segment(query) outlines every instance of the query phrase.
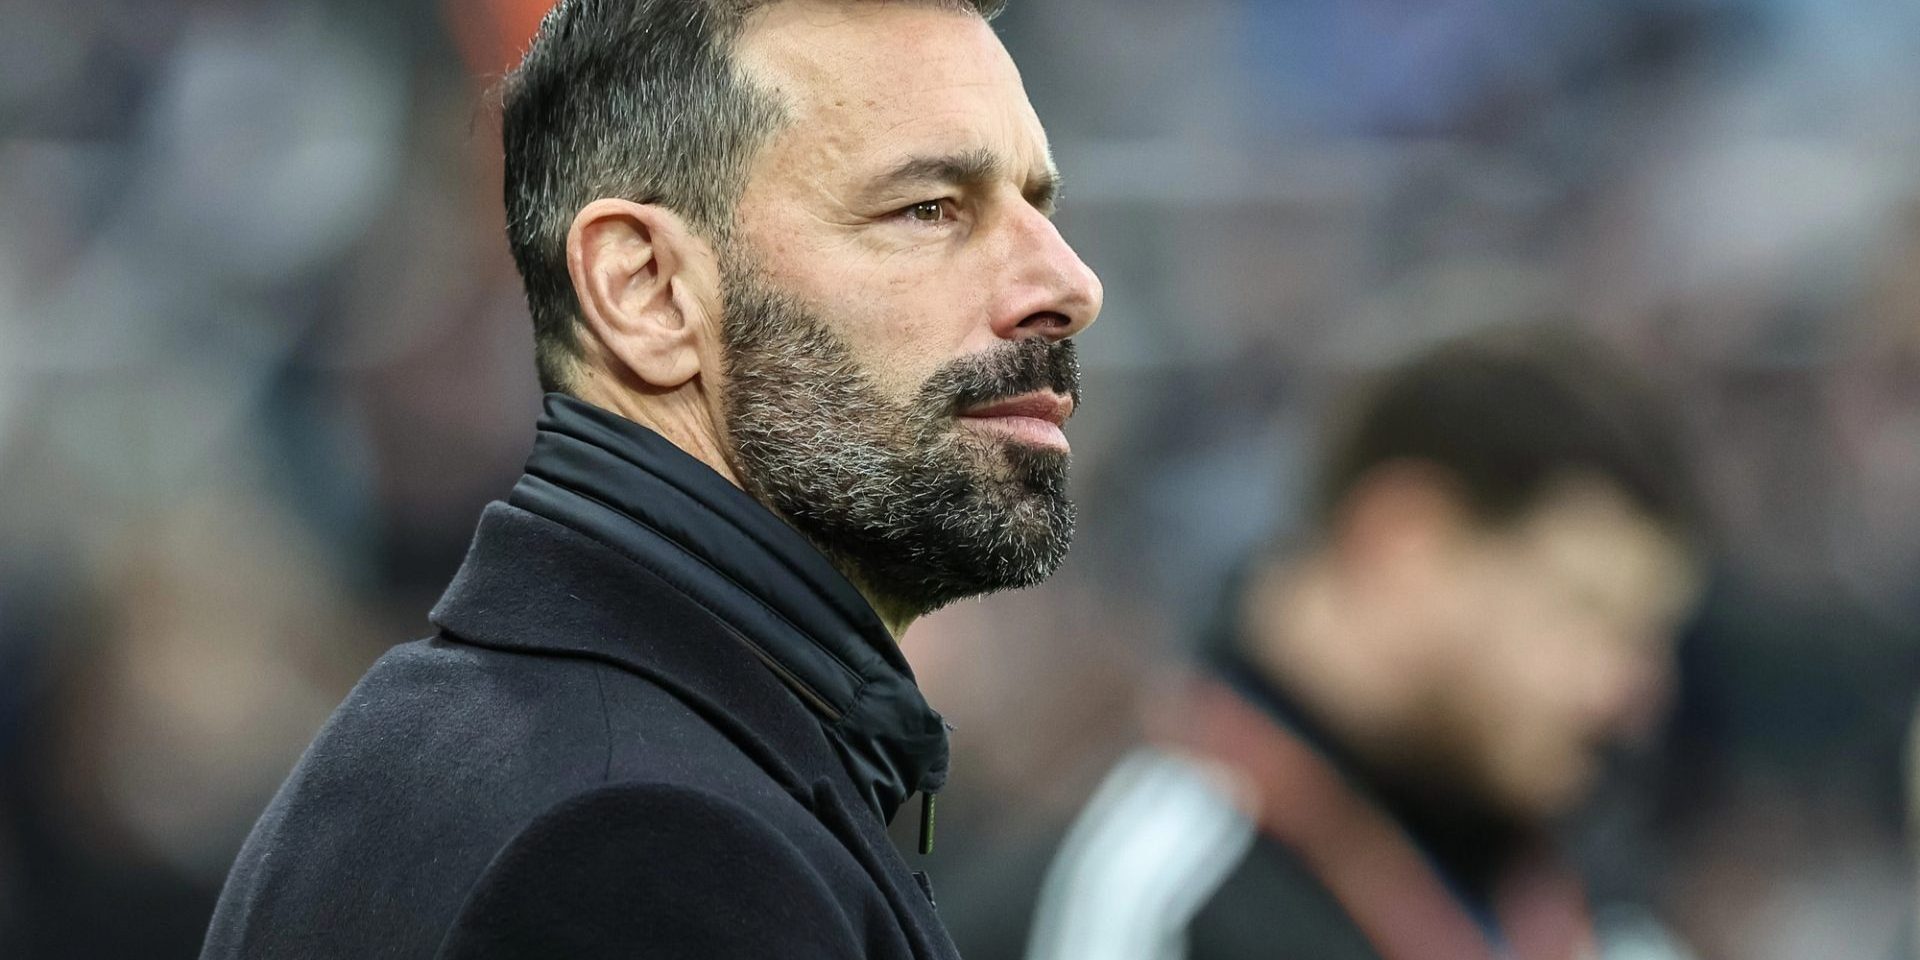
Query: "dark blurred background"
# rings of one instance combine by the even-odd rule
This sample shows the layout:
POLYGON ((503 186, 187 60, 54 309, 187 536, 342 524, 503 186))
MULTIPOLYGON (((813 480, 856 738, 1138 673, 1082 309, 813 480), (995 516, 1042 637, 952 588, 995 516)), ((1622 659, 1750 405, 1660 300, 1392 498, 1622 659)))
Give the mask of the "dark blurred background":
MULTIPOLYGON (((918 626, 905 643, 932 701, 955 723, 956 763, 932 868, 956 939, 975 960, 1015 957, 1051 840, 1137 728, 1136 705, 1193 637, 1234 557, 1300 522, 1322 413, 1353 379, 1438 338, 1490 324, 1555 317, 1613 342, 1682 396, 1720 534, 1714 587, 1683 648, 1684 688, 1661 775, 1636 785, 1592 857, 1597 875, 1641 888, 1702 959, 1889 958, 1915 901, 1901 823, 1901 745, 1920 675, 1920 3, 1902 0, 1016 0, 1000 23, 1067 174, 1063 229, 1107 283, 1107 312, 1084 342, 1088 401, 1074 434, 1082 532, 1067 569, 1041 590, 962 604, 918 626)), ((544 9, 537 0, 0 0, 0 957, 192 957, 223 875, 245 832, 312 733, 366 665, 390 644, 426 634, 425 612, 458 562, 478 510, 516 477, 537 408, 529 325, 502 234, 492 87, 544 9)))

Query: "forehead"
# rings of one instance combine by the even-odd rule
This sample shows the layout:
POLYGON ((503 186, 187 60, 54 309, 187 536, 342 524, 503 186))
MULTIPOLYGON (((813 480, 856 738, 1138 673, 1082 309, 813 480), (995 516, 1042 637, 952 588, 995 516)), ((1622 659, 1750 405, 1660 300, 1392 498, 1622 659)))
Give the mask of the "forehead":
POLYGON ((1689 602, 1698 585, 1697 561, 1683 542, 1639 508, 1617 487, 1595 478, 1581 476, 1562 483, 1523 522, 1520 533, 1534 544, 1541 571, 1582 582, 1595 591, 1610 595, 1621 604, 1645 605, 1676 613, 1689 602))
POLYGON ((863 0, 787 0, 764 7, 750 19, 735 49, 742 68, 781 101, 790 121, 768 146, 768 153, 786 160, 828 161, 856 172, 922 154, 988 151, 1013 170, 1045 169, 1048 161, 1044 132, 1028 101, 1018 72, 990 25, 972 12, 928 4, 863 0))

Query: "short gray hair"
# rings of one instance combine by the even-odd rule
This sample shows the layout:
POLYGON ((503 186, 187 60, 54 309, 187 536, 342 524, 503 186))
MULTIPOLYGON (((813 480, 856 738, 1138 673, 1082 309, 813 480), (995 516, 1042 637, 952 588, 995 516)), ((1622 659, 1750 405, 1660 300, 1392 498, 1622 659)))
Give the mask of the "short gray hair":
MULTIPOLYGON (((524 283, 534 327, 537 365, 544 390, 567 390, 577 350, 577 303, 566 264, 565 243, 575 215, 595 198, 616 197, 673 208, 710 239, 724 243, 747 172, 758 149, 783 120, 780 105, 737 72, 731 50, 750 13, 777 0, 560 0, 545 18, 527 54, 503 86, 504 193, 509 244, 524 283)), ((1002 10, 1006 0, 847 0, 851 2, 916 2, 971 11, 990 19, 1002 10)))

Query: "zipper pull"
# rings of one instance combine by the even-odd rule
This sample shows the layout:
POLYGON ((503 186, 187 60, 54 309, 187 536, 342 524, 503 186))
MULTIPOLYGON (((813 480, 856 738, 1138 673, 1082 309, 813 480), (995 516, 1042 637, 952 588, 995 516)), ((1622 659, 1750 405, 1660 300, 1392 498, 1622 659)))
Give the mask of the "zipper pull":
POLYGON ((919 851, 922 856, 930 855, 933 849, 935 822, 935 794, 923 791, 919 835, 919 851))

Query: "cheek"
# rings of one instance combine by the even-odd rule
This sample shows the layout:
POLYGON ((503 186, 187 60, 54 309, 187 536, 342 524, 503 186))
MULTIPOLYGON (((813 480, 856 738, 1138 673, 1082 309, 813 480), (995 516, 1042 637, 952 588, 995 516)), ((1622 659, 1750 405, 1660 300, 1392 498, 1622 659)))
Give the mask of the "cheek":
POLYGON ((827 319, 864 362, 902 369, 913 369, 916 357, 932 354, 950 357, 990 345, 992 338, 985 284, 969 279, 978 275, 961 256, 949 252, 944 244, 929 242, 904 249, 879 250, 855 239, 809 242, 790 235, 804 232, 799 226, 787 226, 785 236, 770 227, 751 244, 764 271, 779 289, 792 292, 817 314, 827 319))
POLYGON ((1543 763, 1551 754, 1577 751, 1588 736, 1592 709, 1588 692, 1595 681, 1613 682, 1595 675, 1596 668, 1611 673, 1588 655, 1589 645, 1578 628, 1559 620, 1519 591, 1504 591, 1505 596, 1485 597, 1484 659, 1475 672, 1482 700, 1489 705, 1492 734, 1543 763))
POLYGON ((986 349, 995 342, 993 291, 1002 286, 1003 271, 993 266, 978 244, 931 239, 923 244, 877 257, 864 252, 865 261, 844 271, 839 295, 861 305, 867 313, 883 322, 891 335, 942 349, 951 356, 986 349))
POLYGON ((837 297, 811 305, 813 310, 843 342, 863 375, 874 384, 885 398, 901 404, 912 400, 927 381, 941 366, 955 357, 958 352, 930 331, 923 319, 910 317, 873 298, 837 297))
POLYGON ((1472 657, 1485 650, 1490 632, 1499 630, 1506 617, 1500 570, 1470 559, 1453 565, 1443 564, 1430 576, 1418 578, 1412 590, 1402 583, 1403 594, 1411 600, 1404 605, 1404 614, 1421 632, 1434 634, 1455 656, 1472 657))
POLYGON ((888 399, 905 405, 917 399, 928 381, 952 355, 937 351, 923 340, 913 337, 886 336, 877 338, 863 349, 856 346, 856 354, 867 374, 888 399))
POLYGON ((941 361, 990 348, 996 340, 986 311, 965 292, 950 292, 935 282, 919 281, 888 287, 883 294, 861 299, 860 307, 869 322, 871 336, 903 366, 926 365, 924 357, 938 357, 941 361))

